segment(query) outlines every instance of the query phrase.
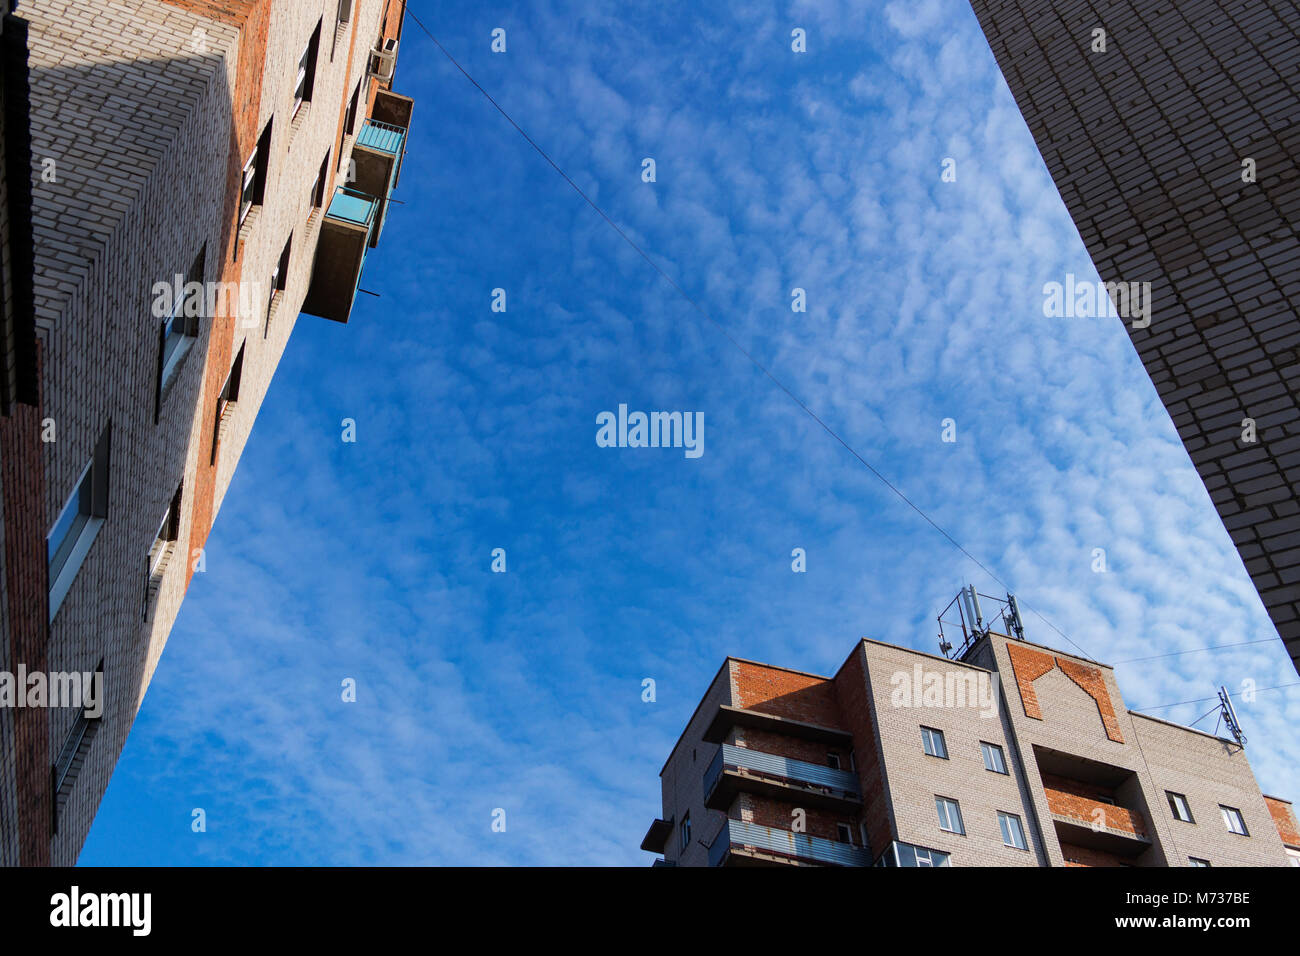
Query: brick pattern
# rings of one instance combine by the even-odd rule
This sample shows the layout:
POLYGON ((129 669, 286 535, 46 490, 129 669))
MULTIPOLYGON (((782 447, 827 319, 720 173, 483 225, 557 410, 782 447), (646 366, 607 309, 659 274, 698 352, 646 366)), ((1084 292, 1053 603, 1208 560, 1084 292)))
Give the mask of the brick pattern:
POLYGON ((1300 71, 1300 5, 1249 0, 1187 0, 1157 4, 1133 0, 970 0, 993 52, 1100 275, 1106 281, 1152 283, 1152 318, 1148 328, 1125 327, 1296 665, 1300 670, 1300 333, 1293 304, 1300 295, 1300 172, 1300 71), (1091 52, 1092 29, 1107 30, 1108 52, 1091 52), (1243 441, 1243 419, 1254 419, 1258 441, 1243 441), (1256 182, 1243 181, 1243 160, 1255 161, 1256 182))
POLYGON ((1285 846, 1300 849, 1300 830, 1291 802, 1265 795, 1264 800, 1282 841, 1285 846))
POLYGON ((1082 847, 1062 842, 1061 847, 1065 867, 1091 868, 1102 867, 1116 867, 1132 865, 1116 855, 1102 850, 1082 847))
POLYGON ((1034 688, 1033 682, 1055 667, 1055 658, 1051 655, 1014 644, 1007 644, 1007 652, 1010 657, 1023 707, 1026 716, 1041 720, 1042 714, 1034 688))
MULTIPOLYGON (((367 49, 385 21, 400 24, 401 7, 388 0, 359 0, 347 30, 336 30, 337 0, 122 0, 108 5, 79 0, 29 0, 21 8, 31 27, 33 195, 37 247, 36 314, 44 362, 40 415, 56 422, 58 441, 39 446, 42 491, 29 516, 42 541, 105 427, 113 427, 109 516, 48 633, 47 669, 86 670, 105 658, 106 717, 50 842, 44 828, 49 863, 74 862, 170 631, 193 570, 192 553, 206 538, 293 326, 310 276, 315 236, 309 224, 311 182, 328 152, 352 89, 365 77, 365 58, 349 51, 367 49), (184 272, 204 248, 206 282, 266 282, 291 233, 293 252, 283 298, 264 337, 263 313, 209 317, 154 418, 159 326, 150 313, 153 284, 184 272), (162 579, 151 623, 142 622, 143 562, 161 516, 184 480, 177 556, 162 579), (275 117, 265 201, 255 228, 235 236, 241 164, 270 118, 275 117), (236 348, 248 341, 241 391, 214 467, 209 466, 215 401, 236 348), (292 125, 289 120, 297 60, 318 23, 322 36, 313 100, 292 125), (45 157, 58 163, 55 182, 39 178, 45 157)), ((76 714, 53 709, 37 748, 43 780, 76 714)), ((4 521, 6 545, 17 540, 26 517, 4 521)), ((20 800, 41 800, 39 783, 20 784, 20 800)), ((47 614, 43 592, 25 609, 47 614)), ((10 746, 10 729, 0 723, 0 743, 10 746)), ((21 565, 44 570, 44 556, 21 565)), ((368 103, 378 83, 365 80, 368 103)), ((22 488, 6 484, 7 499, 22 488)), ((13 763, 7 751, 0 772, 13 763)))
POLYGON ((1123 737, 1118 725, 1107 687, 1101 673, 1097 668, 1061 657, 1055 657, 1056 665, 1095 701, 1108 738, 1116 742, 1123 743, 1123 737))
POLYGON ((1098 800, 1089 791, 1093 789, 1074 781, 1044 775, 1043 780, 1048 807, 1052 813, 1070 817, 1085 823, 1122 831, 1143 837, 1147 836, 1147 829, 1140 815, 1123 806, 1098 800))
POLYGON ((770 666, 736 660, 732 669, 732 692, 737 706, 804 722, 835 728, 842 728, 834 686, 828 679, 770 666))

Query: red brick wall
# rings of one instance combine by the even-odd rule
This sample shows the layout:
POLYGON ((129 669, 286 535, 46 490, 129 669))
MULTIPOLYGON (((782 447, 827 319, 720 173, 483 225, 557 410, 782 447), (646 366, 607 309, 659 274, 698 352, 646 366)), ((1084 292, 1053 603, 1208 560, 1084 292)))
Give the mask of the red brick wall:
POLYGON ((859 820, 865 824, 872 854, 878 857, 894 837, 888 814, 888 800, 871 717, 872 710, 868 695, 862 647, 861 642, 836 676, 834 682, 840 710, 847 718, 845 726, 853 735, 855 761, 863 796, 863 807, 859 820))
POLYGON ((1044 789, 1049 809, 1052 813, 1070 817, 1090 824, 1099 823, 1107 827, 1142 836, 1147 834, 1145 823, 1140 815, 1123 807, 1106 803, 1095 798, 1101 796, 1113 797, 1112 792, 1104 788, 1045 774, 1043 778, 1044 789))
POLYGON ((1065 867, 1115 867, 1127 865, 1118 856, 1104 851, 1062 843, 1061 848, 1065 861, 1065 867))
POLYGON ((1123 739, 1103 675, 1099 669, 1062 657, 1058 657, 1008 641, 1006 646, 1026 716, 1039 720, 1043 719, 1033 682, 1057 667, 1095 701, 1108 739, 1122 743, 1123 739))
POLYGON ((850 760, 848 752, 842 748, 821 742, 810 741, 770 732, 745 728, 738 730, 738 745, 762 752, 824 766, 828 765, 827 754, 833 752, 839 755, 842 769, 849 769, 850 760))
MULTIPOLYGON (((47 672, 48 614, 47 559, 44 520, 44 473, 40 435, 42 407, 15 404, 10 416, 0 416, 0 467, 3 489, 5 565, 10 646, 10 667, 15 673, 21 663, 30 671, 47 672)), ((20 866, 45 866, 50 864, 51 811, 48 709, 39 707, 12 710, 14 730, 19 851, 20 866)), ((36 382, 44 382, 41 372, 42 352, 38 341, 36 382)))
MULTIPOLYGON (((234 284, 240 281, 243 266, 236 256, 238 204, 243 162, 256 146, 261 130, 259 123, 262 84, 270 22, 271 0, 167 0, 172 4, 217 17, 218 11, 240 26, 239 56, 235 90, 232 95, 233 121, 228 150, 225 210, 226 233, 223 237, 219 274, 211 279, 234 284)), ((217 400, 234 357, 235 317, 223 314, 211 317, 211 327, 199 413, 202 423, 197 472, 194 479, 191 532, 185 557, 187 588, 194 572, 193 552, 204 546, 212 525, 216 487, 216 467, 211 465, 217 400)))
POLYGON ((1264 799, 1283 843, 1292 847, 1300 848, 1300 831, 1291 803, 1266 795, 1264 799))
POLYGON ((836 728, 842 727, 834 686, 828 679, 748 662, 733 661, 731 675, 733 698, 736 706, 804 722, 836 728))
MULTIPOLYGON (((733 804, 732 815, 734 819, 740 819, 745 811, 749 811, 750 821, 759 825, 789 831, 793 829, 795 804, 771 800, 743 793, 733 804)), ((856 833, 856 821, 848 816, 814 808, 805 808, 805 833, 811 836, 832 840, 838 840, 837 824, 847 823, 854 832, 855 844, 859 839, 856 833)))

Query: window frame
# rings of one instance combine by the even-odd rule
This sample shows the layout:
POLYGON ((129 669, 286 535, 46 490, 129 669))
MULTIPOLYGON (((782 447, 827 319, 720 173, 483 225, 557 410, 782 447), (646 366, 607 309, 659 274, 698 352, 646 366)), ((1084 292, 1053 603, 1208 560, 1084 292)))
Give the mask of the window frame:
POLYGON ((1003 811, 996 811, 1004 846, 1024 851, 1028 850, 1027 836, 1022 820, 1019 815, 1003 811), (1013 837, 1012 841, 1007 840, 1009 835, 1013 837), (1020 842, 1015 842, 1016 838, 1020 842))
POLYGON ((939 820, 940 829, 945 832, 966 836, 966 833, 959 803, 957 799, 935 794, 935 801, 936 809, 939 820), (955 815, 956 829, 944 825, 945 818, 955 815), (951 804, 951 811, 944 805, 951 804))
POLYGON ((1220 804, 1221 814, 1229 833, 1250 837, 1250 833, 1244 819, 1244 816, 1238 808, 1220 804), (1241 829, 1237 830, 1233 825, 1234 818, 1236 823, 1240 825, 1241 829))
POLYGON ((920 729, 923 743, 923 751, 926 755, 945 760, 949 760, 949 753, 943 732, 939 729, 921 725, 920 729), (937 739, 939 752, 934 752, 931 748, 932 742, 937 739))
POLYGON ((679 825, 679 851, 684 852, 689 846, 691 842, 691 836, 692 826, 689 809, 684 814, 679 825))
POLYGON ((1186 797, 1184 794, 1171 791, 1165 791, 1168 804, 1172 815, 1175 820, 1194 824, 1195 820, 1186 797), (1181 801, 1182 810, 1180 811, 1178 806, 1176 800, 1181 801), (1186 813, 1185 817, 1180 814, 1186 813))
POLYGON ((107 520, 111 459, 111 422, 103 431, 64 504, 46 535, 49 620, 53 621, 76 580, 90 550, 107 520))
POLYGON ((986 741, 980 741, 982 758, 986 771, 1010 776, 1005 757, 1005 752, 1000 745, 986 741), (1001 767, 990 766, 989 753, 996 754, 996 762, 1001 767))

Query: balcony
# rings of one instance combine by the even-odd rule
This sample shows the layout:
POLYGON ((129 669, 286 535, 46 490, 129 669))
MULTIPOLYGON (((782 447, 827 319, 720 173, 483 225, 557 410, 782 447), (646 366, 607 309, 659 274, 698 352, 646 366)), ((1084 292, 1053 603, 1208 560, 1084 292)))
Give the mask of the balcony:
POLYGON ((339 186, 322 220, 311 280, 302 308, 303 313, 346 323, 349 319, 374 227, 379 204, 377 198, 355 189, 339 186))
POLYGON ((352 146, 352 158, 355 164, 355 179, 352 184, 355 188, 376 198, 379 203, 375 226, 370 239, 370 247, 376 247, 385 222, 391 195, 397 184, 402 166, 414 100, 381 90, 377 95, 370 117, 365 120, 352 146))
POLYGON ((871 861, 866 850, 849 844, 732 819, 728 819, 709 849, 709 866, 744 866, 781 865, 870 866, 871 861))
POLYGON ((706 806, 712 809, 727 810, 738 793, 744 792, 805 806, 837 810, 853 810, 861 805, 860 785, 856 773, 730 745, 723 744, 705 773, 703 783, 706 806))

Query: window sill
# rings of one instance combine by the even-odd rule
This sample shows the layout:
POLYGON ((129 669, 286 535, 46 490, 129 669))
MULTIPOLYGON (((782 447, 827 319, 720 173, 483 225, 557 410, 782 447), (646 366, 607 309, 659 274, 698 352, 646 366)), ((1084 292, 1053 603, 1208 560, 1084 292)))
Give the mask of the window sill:
POLYGON ((101 517, 90 517, 84 525, 72 550, 50 587, 49 602, 49 621, 53 622, 99 532, 105 523, 105 519, 101 517))
POLYGON ((241 243, 245 242, 250 236, 255 228, 260 217, 262 206, 259 204, 254 204, 240 225, 238 231, 237 241, 241 243))

